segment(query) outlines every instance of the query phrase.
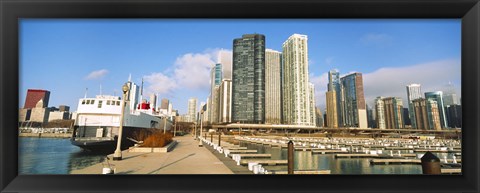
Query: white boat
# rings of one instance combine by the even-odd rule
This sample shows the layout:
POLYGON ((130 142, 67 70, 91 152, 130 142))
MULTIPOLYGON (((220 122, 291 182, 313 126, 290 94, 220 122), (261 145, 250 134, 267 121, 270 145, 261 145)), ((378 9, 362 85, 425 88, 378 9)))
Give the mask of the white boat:
MULTIPOLYGON (((74 131, 71 139, 71 143, 84 149, 92 151, 96 151, 113 152, 116 147, 122 107, 121 105, 122 101, 120 97, 116 96, 102 95, 98 95, 94 98, 83 98, 79 99, 77 111, 75 117, 74 131)), ((142 100, 141 104, 137 104, 138 95, 136 92, 139 88, 133 83, 128 81, 130 90, 127 94, 123 124, 122 143, 122 149, 125 149, 135 144, 135 135, 143 130, 157 129, 160 131, 170 131, 172 126, 171 117, 156 112, 154 107, 150 107, 150 105, 146 100, 142 100)))

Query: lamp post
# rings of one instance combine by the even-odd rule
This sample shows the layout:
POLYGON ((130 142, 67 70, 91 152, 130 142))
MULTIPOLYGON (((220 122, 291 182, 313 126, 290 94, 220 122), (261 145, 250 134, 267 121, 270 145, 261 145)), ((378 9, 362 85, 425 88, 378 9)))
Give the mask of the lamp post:
MULTIPOLYGON (((202 121, 204 110, 203 112, 203 108, 201 111, 200 120, 200 134, 199 138, 201 138, 202 134, 203 126, 203 121, 202 121)), ((202 141, 203 140, 199 140, 199 147, 202 147, 203 146, 202 141)))
POLYGON ((174 138, 176 135, 176 123, 177 121, 175 116, 174 123, 174 138))
POLYGON ((197 124, 198 123, 194 122, 194 140, 197 140, 197 124))
POLYGON ((165 116, 164 119, 164 132, 162 133, 166 134, 166 128, 167 116, 165 116))
POLYGON ((123 94, 122 103, 122 109, 121 114, 120 123, 117 140, 117 145, 116 149, 114 153, 113 160, 122 160, 121 144, 123 127, 124 118, 124 114, 126 98, 126 94, 129 89, 129 87, 127 83, 125 83, 122 87, 123 94))

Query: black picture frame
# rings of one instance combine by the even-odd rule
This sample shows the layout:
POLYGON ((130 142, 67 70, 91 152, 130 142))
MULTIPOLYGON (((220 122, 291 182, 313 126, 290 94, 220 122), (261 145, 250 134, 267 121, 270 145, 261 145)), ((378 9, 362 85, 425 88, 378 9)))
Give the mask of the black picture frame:
POLYGON ((262 0, 146 0, 136 1, 104 0, 100 1, 90 0, 0 0, 1 33, 0 98, 0 187, 2 192, 479 192, 479 122, 480 32, 480 4, 478 0, 262 0), (17 148, 18 138, 17 127, 19 99, 18 95, 19 67, 18 18, 462 18, 462 70, 463 138, 462 142, 463 152, 463 175, 321 175, 152 175, 18 175, 17 148))

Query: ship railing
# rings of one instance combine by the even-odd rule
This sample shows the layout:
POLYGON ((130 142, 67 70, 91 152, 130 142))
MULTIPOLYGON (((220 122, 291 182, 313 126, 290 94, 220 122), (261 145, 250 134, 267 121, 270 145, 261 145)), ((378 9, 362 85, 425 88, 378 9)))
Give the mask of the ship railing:
POLYGON ((77 141, 103 141, 114 140, 114 138, 112 137, 75 137, 74 140, 77 141))

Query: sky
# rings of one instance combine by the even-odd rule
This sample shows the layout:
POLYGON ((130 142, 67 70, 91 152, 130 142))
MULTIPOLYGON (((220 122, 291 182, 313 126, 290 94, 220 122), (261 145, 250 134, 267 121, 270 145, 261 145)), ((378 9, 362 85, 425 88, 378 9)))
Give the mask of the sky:
MULTIPOLYGON (((329 70, 337 69, 342 76, 354 72, 362 72, 364 80, 364 91, 367 104, 372 106, 374 98, 378 96, 389 96, 400 97, 406 105, 406 84, 417 83, 422 84, 422 92, 441 90, 449 83, 454 85, 458 98, 461 98, 461 19, 432 19, 428 20, 410 19, 293 19, 248 20, 244 19, 20 19, 20 74, 19 107, 23 107, 27 89, 43 89, 51 91, 49 106, 68 105, 74 112, 77 108, 78 100, 84 96, 93 97, 101 93, 120 96, 122 86, 131 74, 132 80, 139 86, 144 78, 144 95, 155 93, 161 98, 167 98, 181 114, 187 113, 188 98, 197 97, 199 102, 205 102, 209 94, 210 68, 219 61, 219 55, 230 57, 234 39, 246 34, 257 33, 266 35, 266 48, 281 51, 283 42, 294 33, 308 35, 309 79, 315 86, 315 102, 323 111, 325 107, 325 94, 327 87, 329 70)), ((231 70, 231 66, 224 66, 225 71, 231 70)))

